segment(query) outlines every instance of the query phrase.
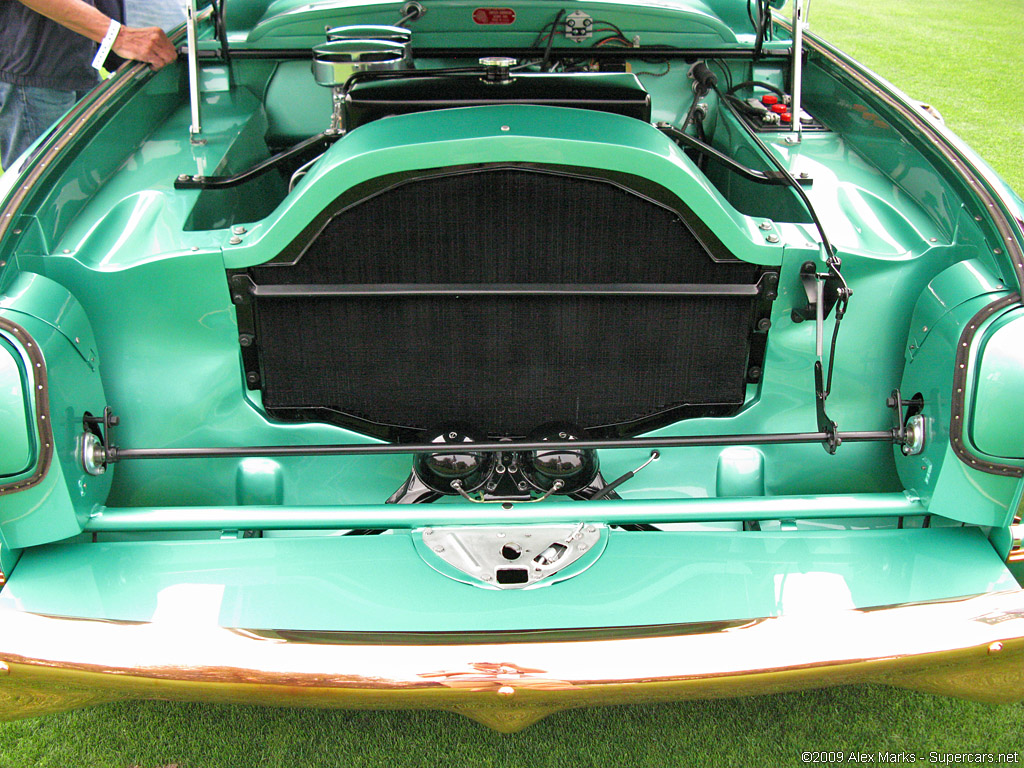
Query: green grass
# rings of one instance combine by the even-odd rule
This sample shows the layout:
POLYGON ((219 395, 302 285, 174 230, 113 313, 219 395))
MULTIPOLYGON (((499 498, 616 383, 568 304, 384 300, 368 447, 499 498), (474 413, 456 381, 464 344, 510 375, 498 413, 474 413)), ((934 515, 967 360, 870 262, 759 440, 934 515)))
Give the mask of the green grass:
POLYGON ((1024 195, 1024 41, 1020 30, 1024 24, 1024 0, 959 0, 950 3, 927 0, 817 0, 811 3, 809 19, 812 30, 854 57, 912 97, 932 104, 942 113, 948 126, 978 152, 1020 195, 1024 195))
MULTIPOLYGON (((183 768, 357 766, 554 766, 798 766, 802 751, 817 750, 915 752, 920 766, 929 764, 928 753, 1019 752, 1024 742, 1024 707, 986 705, 875 686, 865 686, 733 700, 571 711, 553 715, 520 734, 503 737, 455 714, 425 712, 348 712, 153 703, 122 703, 0 725, 0 768, 176 766, 183 768)), ((1020 192, 1024 192, 1024 43, 1020 31, 1024 17, 1024 0, 961 0, 955 4, 912 0, 814 0, 811 15, 812 28, 914 97, 931 102, 944 113, 948 124, 1020 192)))
POLYGON ((872 685, 784 695, 668 705, 635 705, 566 712, 551 716, 522 733, 502 736, 455 714, 426 712, 384 713, 255 708, 188 704, 119 704, 4 725, 0 730, 0 764, 1 768, 91 766, 116 768, 177 766, 181 768, 283 768, 409 766, 487 766, 495 768, 567 768, 635 766, 798 766, 805 750, 914 752, 920 765, 928 765, 928 753, 1018 753, 1022 746, 1022 707, 982 705, 872 685))

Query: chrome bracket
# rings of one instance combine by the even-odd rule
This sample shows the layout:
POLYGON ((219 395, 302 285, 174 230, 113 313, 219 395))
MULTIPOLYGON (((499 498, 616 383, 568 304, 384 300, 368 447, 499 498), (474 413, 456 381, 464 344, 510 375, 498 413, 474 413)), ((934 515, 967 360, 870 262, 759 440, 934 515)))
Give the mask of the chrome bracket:
POLYGON ((440 573, 455 580, 483 588, 496 589, 524 589, 558 582, 576 575, 590 567, 600 556, 606 544, 609 529, 602 523, 494 526, 427 527, 414 532, 414 543, 425 562, 440 573))

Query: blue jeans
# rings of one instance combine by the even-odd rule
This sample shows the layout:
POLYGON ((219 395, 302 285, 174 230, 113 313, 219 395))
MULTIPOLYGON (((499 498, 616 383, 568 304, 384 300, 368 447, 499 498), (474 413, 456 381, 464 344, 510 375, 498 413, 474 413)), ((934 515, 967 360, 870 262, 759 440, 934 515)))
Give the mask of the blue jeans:
POLYGON ((13 85, 0 80, 0 168, 10 168, 18 157, 42 134, 77 102, 84 92, 68 91, 13 85))

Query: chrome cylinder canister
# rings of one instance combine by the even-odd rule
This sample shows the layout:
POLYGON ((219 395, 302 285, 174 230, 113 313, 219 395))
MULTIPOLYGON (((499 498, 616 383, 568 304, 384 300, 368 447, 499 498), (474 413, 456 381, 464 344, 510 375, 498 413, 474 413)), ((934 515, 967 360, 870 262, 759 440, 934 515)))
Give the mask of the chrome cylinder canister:
POLYGON ((327 42, 314 46, 313 51, 312 71, 317 84, 333 89, 333 109, 331 131, 343 133, 344 94, 342 89, 353 75, 360 72, 405 70, 413 68, 411 45, 411 32, 405 28, 380 25, 355 25, 332 28, 327 31, 327 42))
POLYGON ((313 48, 313 73, 318 84, 329 87, 342 87, 352 75, 358 72, 412 69, 411 34, 409 30, 398 27, 371 25, 355 25, 334 28, 327 31, 327 42, 318 45, 313 48))

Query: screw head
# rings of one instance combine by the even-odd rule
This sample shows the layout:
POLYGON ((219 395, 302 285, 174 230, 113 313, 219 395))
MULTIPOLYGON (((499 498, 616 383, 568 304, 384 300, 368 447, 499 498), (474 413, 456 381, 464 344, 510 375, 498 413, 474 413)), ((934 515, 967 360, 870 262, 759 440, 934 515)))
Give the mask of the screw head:
POLYGON ((232 235, 229 240, 229 244, 236 245, 241 243, 242 239, 236 235, 232 235))
POLYGON ((773 233, 766 236, 766 241, 770 243, 779 243, 780 241, 779 236, 773 233))
POLYGON ((762 221, 759 225, 759 229, 766 231, 771 230, 772 226, 771 222, 767 221, 762 221))

